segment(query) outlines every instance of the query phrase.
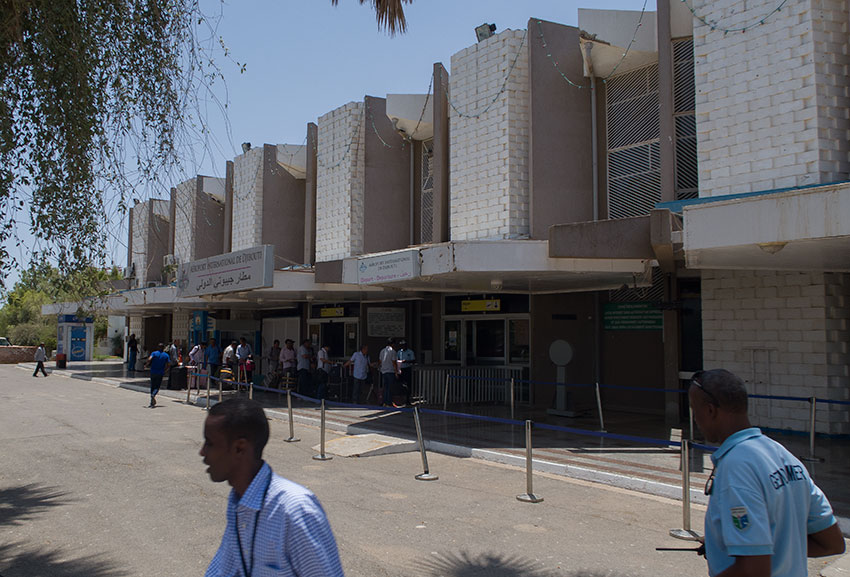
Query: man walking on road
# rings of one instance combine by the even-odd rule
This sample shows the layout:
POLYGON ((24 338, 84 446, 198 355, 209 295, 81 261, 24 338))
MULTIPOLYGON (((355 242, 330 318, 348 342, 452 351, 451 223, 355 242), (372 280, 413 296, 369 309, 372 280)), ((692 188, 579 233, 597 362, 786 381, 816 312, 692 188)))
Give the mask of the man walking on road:
POLYGON ((806 576, 807 558, 838 554, 844 551, 844 541, 829 503, 799 460, 778 443, 763 435, 759 429, 750 425, 747 411, 748 397, 743 382, 729 371, 720 369, 695 373, 688 393, 695 420, 707 441, 721 445, 711 457, 714 467, 705 489, 710 498, 705 518, 705 550, 709 573, 713 577, 745 576, 750 577, 806 576))
POLYGON ((154 408, 156 405, 156 396, 160 388, 166 368, 170 363, 170 356, 165 350, 165 345, 159 342, 158 350, 152 352, 146 361, 145 366, 150 366, 150 401, 149 408, 154 408))
POLYGON ((307 489, 274 473, 261 457, 269 436, 268 421, 260 403, 242 398, 232 398, 211 407, 204 425, 204 443, 200 452, 212 482, 227 481, 232 488, 227 505, 227 523, 221 544, 206 573, 206 577, 259 576, 343 577, 336 543, 324 510, 315 495, 307 489))
POLYGON ((45 370, 44 363, 46 359, 46 354, 45 347, 44 343, 40 343, 38 347, 35 352, 34 359, 37 363, 35 370, 32 377, 37 377, 40 370, 46 378, 48 375, 45 370))

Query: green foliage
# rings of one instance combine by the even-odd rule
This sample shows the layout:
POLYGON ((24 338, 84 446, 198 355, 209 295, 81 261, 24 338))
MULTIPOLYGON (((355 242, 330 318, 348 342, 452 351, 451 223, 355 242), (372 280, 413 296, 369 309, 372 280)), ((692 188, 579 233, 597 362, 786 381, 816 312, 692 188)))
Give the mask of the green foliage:
MULTIPOLYGON (((107 271, 89 268, 64 276, 55 268, 48 265, 39 264, 23 272, 20 279, 11 291, 4 293, 5 303, 0 310, 0 335, 7 336, 15 345, 37 345, 43 341, 49 349, 55 349, 57 341, 57 320, 55 316, 45 316, 41 314, 41 305, 54 302, 79 300, 82 296, 90 294, 101 283, 121 277, 117 269, 107 271)), ((95 316, 95 339, 105 338, 108 330, 108 318, 104 316, 95 316)))
POLYGON ((188 135, 203 134, 206 128, 198 101, 218 101, 209 88, 221 75, 210 55, 221 40, 215 36, 215 23, 202 14, 196 0, 0 0, 0 288, 4 287, 5 274, 19 265, 8 249, 21 243, 18 227, 27 225, 36 242, 26 248, 33 262, 53 260, 64 274, 104 262, 108 219, 125 215, 130 194, 153 187, 162 179, 171 179, 183 144, 189 149, 188 135))

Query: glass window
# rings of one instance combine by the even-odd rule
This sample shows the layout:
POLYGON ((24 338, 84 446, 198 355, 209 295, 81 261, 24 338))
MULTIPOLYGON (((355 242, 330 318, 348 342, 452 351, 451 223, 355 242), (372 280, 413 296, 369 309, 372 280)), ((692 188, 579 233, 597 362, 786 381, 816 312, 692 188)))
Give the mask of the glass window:
POLYGON ((501 319, 495 320, 482 320, 473 321, 475 324, 475 342, 474 361, 469 360, 478 364, 504 364, 505 360, 505 321, 501 319))
POLYGON ((509 364, 529 364, 530 339, 530 328, 528 319, 513 319, 509 321, 509 364))
POLYGON ((444 354, 443 359, 446 361, 460 361, 460 321, 455 320, 451 321, 445 321, 444 326, 444 354))

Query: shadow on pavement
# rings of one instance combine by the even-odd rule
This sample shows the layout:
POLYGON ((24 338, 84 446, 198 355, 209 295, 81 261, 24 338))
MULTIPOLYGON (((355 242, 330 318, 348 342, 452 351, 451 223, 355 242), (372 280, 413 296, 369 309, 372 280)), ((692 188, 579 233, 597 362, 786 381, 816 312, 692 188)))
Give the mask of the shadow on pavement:
MULTIPOLYGON (((67 553, 57 548, 46 548, 40 544, 20 542, 0 544, 0 574, 4 577, 44 576, 57 577, 120 577, 128 574, 118 569, 116 564, 104 558, 103 554, 87 556, 75 559, 67 559, 67 553)), ((39 515, 53 508, 62 506, 73 502, 66 493, 51 487, 44 487, 34 484, 0 489, 0 527, 24 525, 39 515)))
POLYGON ((32 519, 37 515, 52 508, 64 505, 71 502, 66 493, 50 487, 42 487, 35 484, 22 485, 24 486, 0 489, 0 526, 9 525, 20 525, 32 519))
POLYGON ((117 564, 105 558, 104 554, 86 556, 75 559, 66 559, 66 553, 58 549, 46 549, 40 546, 38 551, 28 550, 25 544, 18 543, 0 544, 0 574, 4 577, 28 577, 32 576, 57 577, 122 577, 130 574, 118 568, 117 564))
POLYGON ((578 577, 619 577, 615 572, 579 569, 575 570, 568 570, 564 568, 552 569, 541 567, 539 562, 517 556, 507 556, 497 553, 489 553, 474 555, 467 552, 461 552, 452 554, 439 554, 419 561, 415 567, 415 574, 426 574, 435 576, 452 577, 553 577, 557 576, 578 577))

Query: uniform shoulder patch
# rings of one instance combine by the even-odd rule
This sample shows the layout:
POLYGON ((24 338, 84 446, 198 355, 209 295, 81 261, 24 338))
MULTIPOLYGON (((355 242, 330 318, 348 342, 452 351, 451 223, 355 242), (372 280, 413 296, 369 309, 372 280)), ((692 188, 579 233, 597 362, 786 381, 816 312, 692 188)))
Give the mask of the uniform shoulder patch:
POLYGON ((748 513, 745 507, 733 507, 730 511, 732 518, 732 522, 736 529, 741 530, 745 530, 749 525, 748 513))

